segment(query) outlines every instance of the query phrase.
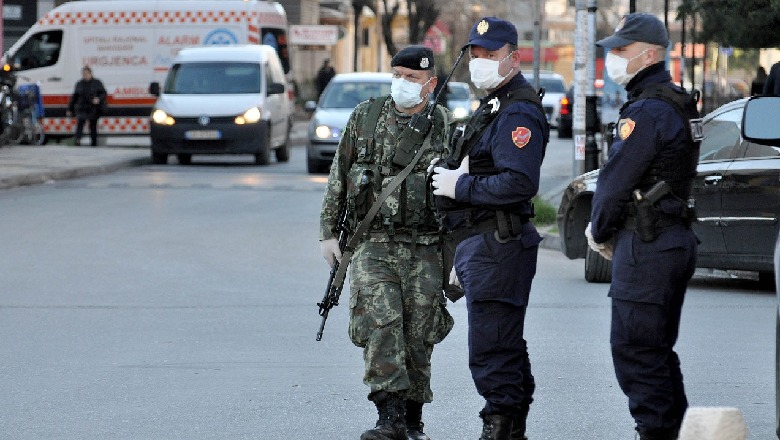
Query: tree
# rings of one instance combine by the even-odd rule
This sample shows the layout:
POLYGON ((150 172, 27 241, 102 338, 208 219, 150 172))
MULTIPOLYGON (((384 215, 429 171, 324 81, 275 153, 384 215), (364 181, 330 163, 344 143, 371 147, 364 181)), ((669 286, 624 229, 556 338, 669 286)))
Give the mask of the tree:
MULTIPOLYGON (((409 44, 418 44, 423 40, 426 33, 435 22, 438 17, 440 12, 433 0, 406 0, 406 8, 408 16, 409 44)), ((397 45, 392 37, 392 22, 397 17, 400 6, 400 0, 395 0, 392 6, 388 6, 388 0, 382 0, 384 8, 384 13, 381 20, 383 37, 388 53, 393 57, 398 51, 397 45)))
POLYGON ((678 11, 678 15, 689 15, 693 13, 699 13, 702 19, 702 29, 696 40, 711 41, 726 46, 749 48, 775 47, 780 46, 780 35, 777 31, 780 26, 780 0, 684 0, 678 11))

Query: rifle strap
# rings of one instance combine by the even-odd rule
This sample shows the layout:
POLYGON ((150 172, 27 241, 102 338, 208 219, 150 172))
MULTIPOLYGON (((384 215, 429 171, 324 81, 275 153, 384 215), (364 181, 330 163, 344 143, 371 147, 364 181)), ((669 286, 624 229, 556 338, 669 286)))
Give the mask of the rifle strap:
POLYGON ((431 133, 429 132, 423 144, 410 163, 397 175, 393 179, 378 196, 366 215, 355 230, 346 245, 338 269, 334 278, 334 284, 343 282, 344 278, 355 248, 369 228, 373 219, 376 215, 384 202, 406 178, 412 171, 421 158, 425 151, 431 148, 431 133))

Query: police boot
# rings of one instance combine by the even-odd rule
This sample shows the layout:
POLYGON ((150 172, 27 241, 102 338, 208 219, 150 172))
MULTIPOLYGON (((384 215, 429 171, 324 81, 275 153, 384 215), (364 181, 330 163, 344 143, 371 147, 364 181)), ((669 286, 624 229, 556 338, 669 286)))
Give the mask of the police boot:
POLYGON ((423 431, 423 427, 424 425, 421 419, 423 403, 410 400, 406 400, 406 413, 405 417, 407 430, 407 440, 432 440, 423 431))
POLYGON ((479 440, 511 440, 512 420, 510 416, 496 414, 494 415, 487 415, 483 416, 483 430, 479 440))
POLYGON ((638 434, 639 440, 678 440, 678 430, 672 430, 663 432, 645 433, 644 434, 640 433, 638 434))
POLYGON ((526 424, 527 418, 529 411, 529 406, 525 405, 520 409, 518 414, 512 417, 513 421, 511 435, 511 440, 528 440, 525 434, 526 432, 526 424))
POLYGON ((376 405, 378 413, 378 419, 375 428, 366 431, 361 435, 360 440, 407 440, 405 417, 405 401, 399 397, 397 393, 391 393, 382 391, 373 394, 370 398, 376 405))

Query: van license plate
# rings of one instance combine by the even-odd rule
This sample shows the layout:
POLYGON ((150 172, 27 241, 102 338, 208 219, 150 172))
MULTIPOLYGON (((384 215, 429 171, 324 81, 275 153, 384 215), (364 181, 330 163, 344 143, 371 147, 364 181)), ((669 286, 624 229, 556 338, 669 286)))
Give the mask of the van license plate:
POLYGON ((185 138, 189 140, 213 140, 221 138, 221 132, 218 130, 190 130, 185 132, 185 138))

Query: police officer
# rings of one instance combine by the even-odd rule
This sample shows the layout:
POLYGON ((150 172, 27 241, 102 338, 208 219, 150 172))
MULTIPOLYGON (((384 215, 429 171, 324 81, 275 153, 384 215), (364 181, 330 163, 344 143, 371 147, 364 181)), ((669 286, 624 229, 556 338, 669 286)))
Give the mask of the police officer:
POLYGON ((430 360, 434 344, 442 340, 452 327, 452 319, 444 307, 446 301, 442 293, 442 267, 439 243, 439 224, 426 181, 428 165, 433 158, 446 153, 445 141, 448 137, 448 112, 443 106, 437 106, 432 113, 433 124, 422 142, 409 135, 412 116, 430 114, 428 96, 436 87, 433 52, 424 46, 410 46, 398 52, 391 61, 393 75, 390 95, 359 104, 350 116, 331 168, 320 220, 320 240, 323 256, 330 265, 342 258, 336 237, 339 209, 346 202, 351 230, 364 218, 383 189, 389 186, 401 170, 413 163, 413 155, 426 148, 410 174, 382 205, 367 234, 355 250, 350 271, 350 312, 349 335, 354 344, 363 348, 365 367, 364 383, 370 387, 369 399, 375 403, 379 416, 376 427, 363 433, 360 440, 379 440, 394 439, 431 440, 424 433, 421 418, 423 404, 432 401, 430 360))
POLYGON ((454 156, 447 165, 434 167, 433 184, 438 206, 443 213, 443 223, 449 238, 455 237, 456 245, 450 282, 462 286, 467 301, 468 321, 469 366, 477 390, 486 400, 480 415, 483 421, 481 440, 525 439, 526 421, 535 386, 523 333, 525 316, 532 281, 536 271, 538 245, 542 239, 529 220, 533 215, 532 199, 538 191, 541 164, 549 137, 549 130, 539 96, 520 72, 520 55, 517 50, 518 36, 514 25, 503 19, 487 17, 479 20, 472 28, 466 46, 470 55, 469 69, 472 82, 488 93, 453 146, 454 156))
POLYGON ((595 43, 608 50, 604 64, 611 78, 627 89, 629 101, 621 110, 614 143, 609 152, 609 158, 600 172, 592 204, 591 222, 586 231, 590 246, 612 260, 612 280, 609 295, 612 299, 611 344, 614 367, 619 385, 628 398, 630 411, 641 440, 675 440, 687 405, 679 359, 673 348, 677 340, 682 307, 688 281, 694 273, 697 242, 690 225, 687 203, 698 160, 698 145, 694 140, 688 119, 698 117, 693 99, 673 83, 664 63, 669 40, 664 24, 654 16, 646 14, 631 14, 624 17, 613 35, 595 43), (639 199, 652 193, 658 196, 650 210, 643 209, 639 199), (669 192, 661 191, 668 184, 669 192))

